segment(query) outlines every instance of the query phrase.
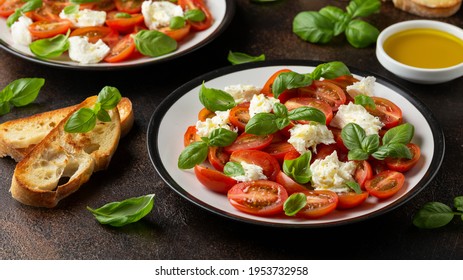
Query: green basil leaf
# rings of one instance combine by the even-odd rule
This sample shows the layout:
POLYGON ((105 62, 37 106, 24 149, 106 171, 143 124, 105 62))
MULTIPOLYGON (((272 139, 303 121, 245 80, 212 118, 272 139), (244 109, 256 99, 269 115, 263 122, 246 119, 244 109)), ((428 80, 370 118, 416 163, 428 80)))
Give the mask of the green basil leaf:
POLYGON ((412 139, 414 135, 414 126, 408 123, 405 123, 388 130, 383 137, 382 141, 384 145, 386 145, 392 143, 409 144, 412 139))
POLYGON ((258 56, 251 56, 247 54, 239 52, 235 52, 229 51, 228 57, 227 58, 229 62, 233 65, 243 64, 246 63, 260 61, 265 61, 265 56, 266 55, 262 54, 258 56))
POLYGON ((369 135, 362 139, 361 146, 362 150, 369 154, 371 154, 376 151, 377 151, 380 145, 379 136, 376 134, 372 134, 374 135, 369 135))
POLYGON ((289 119, 295 121, 303 120, 310 121, 314 121, 322 124, 326 124, 326 118, 325 114, 318 109, 311 107, 302 106, 302 107, 297 108, 290 111, 289 110, 288 117, 289 119))
POLYGON ((353 20, 349 22, 349 23, 345 31, 346 38, 350 44, 356 48, 363 48, 375 43, 380 33, 378 29, 372 25, 364 21, 360 20, 353 20))
POLYGON ((327 6, 318 11, 320 12, 319 13, 328 18, 333 22, 334 22, 334 36, 335 36, 339 35, 345 31, 347 25, 351 19, 352 19, 350 15, 346 13, 341 9, 337 7, 333 6, 327 6))
POLYGON ((21 10, 20 9, 16 9, 15 12, 8 17, 6 23, 8 27, 11 27, 22 15, 23 14, 21 10))
POLYGON ((64 130, 69 133, 85 133, 91 131, 95 127, 96 123, 96 114, 92 109, 88 108, 82 108, 77 111, 67 120, 65 125, 64 130))
POLYGON ((44 78, 22 78, 14 81, 7 85, 6 91, 11 91, 11 95, 9 101, 12 104, 17 107, 19 107, 27 105, 34 101, 37 97, 41 89, 45 82, 44 78))
POLYGON ((312 80, 317 80, 321 78, 332 79, 342 76, 346 75, 350 75, 350 71, 349 70, 345 64, 339 61, 334 61, 332 62, 324 63, 317 66, 314 70, 311 75, 312 80))
POLYGON ((144 55, 152 57, 156 57, 164 55, 172 52, 177 49, 177 41, 159 31, 153 30, 141 30, 133 37, 137 50, 144 55))
POLYGON ((359 148, 355 148, 357 149, 353 149, 348 152, 348 159, 351 160, 366 160, 369 158, 369 154, 363 150, 359 148))
POLYGON ((284 160, 283 167, 283 172, 290 177, 295 181, 300 184, 305 184, 309 182, 312 176, 310 168, 310 163, 312 154, 309 150, 297 158, 292 160, 284 160))
POLYGON ((79 12, 80 6, 78 5, 69 5, 65 7, 64 8, 63 10, 64 14, 69 15, 74 14, 79 12))
POLYGON ((352 16, 352 18, 359 17, 366 17, 374 13, 380 12, 381 4, 380 0, 351 0, 349 4, 346 8, 348 14, 352 16))
POLYGON ((115 14, 115 18, 130 18, 132 17, 131 14, 123 12, 119 12, 115 14))
POLYGON ((33 41, 29 46, 29 50, 37 56, 43 58, 53 58, 59 56, 69 49, 69 44, 70 46, 68 39, 69 31, 67 35, 60 34, 50 38, 41 39, 33 41))
POLYGON ((223 147, 231 145, 236 139, 238 135, 237 132, 228 130, 228 129, 223 128, 219 128, 213 130, 210 135, 208 143, 209 146, 223 147))
POLYGON ((373 99, 367 95, 359 94, 354 97, 354 103, 358 105, 362 105, 363 107, 367 107, 373 109, 377 108, 376 107, 376 105, 373 99))
POLYGON ((9 113, 11 109, 10 105, 8 101, 0 101, 0 116, 5 114, 9 113))
POLYGON ((291 123, 289 119, 287 118, 281 117, 283 118, 276 118, 275 123, 279 131, 280 130, 281 130, 285 128, 286 127, 291 123))
POLYGON ((454 206, 458 211, 462 211, 463 213, 463 196, 459 196, 454 198, 454 206))
POLYGON ((296 214, 307 205, 307 198, 305 194, 303 193, 295 193, 288 197, 283 206, 284 211, 287 216, 293 216, 296 214))
POLYGON ((413 218, 413 224, 420 228, 431 229, 441 227, 449 223, 453 219, 454 215, 451 208, 443 203, 437 202, 429 202, 424 205, 416 214, 413 218))
POLYGON ((273 113, 279 118, 287 118, 288 116, 288 111, 285 105, 284 105, 279 102, 275 102, 273 106, 273 113))
POLYGON ((8 27, 12 27, 10 26, 20 18, 24 13, 32 11, 37 9, 41 7, 42 5, 42 0, 28 0, 24 5, 19 8, 17 8, 13 14, 8 17, 7 22, 6 22, 8 27))
POLYGON ((208 152, 208 147, 207 143, 201 141, 197 141, 192 143, 185 148, 181 153, 178 159, 178 167, 181 169, 188 169, 192 168, 196 165, 201 163, 205 160, 206 160, 208 152))
POLYGON ((233 97, 228 93, 219 89, 207 88, 203 82, 199 92, 199 97, 200 101, 204 107, 213 112, 218 111, 225 111, 232 108, 236 106, 236 103, 233 97))
POLYGON ((353 181, 349 181, 345 183, 348 187, 354 191, 355 193, 359 194, 363 193, 362 192, 360 185, 357 182, 353 181))
POLYGON ((373 157, 380 160, 384 160, 386 157, 397 158, 402 158, 411 159, 412 155, 410 151, 406 145, 399 143, 389 143, 391 144, 384 145, 380 147, 377 151, 372 154, 373 157))
POLYGON ((184 16, 186 20, 189 20, 193 22, 201 22, 205 20, 206 19, 206 15, 205 14, 202 10, 198 9, 193 9, 185 11, 184 16))
POLYGON ((257 135, 268 135, 276 132, 279 130, 278 126, 276 122, 277 118, 274 114, 268 113, 258 113, 250 119, 246 125, 245 130, 246 133, 257 135))
POLYGON ((102 121, 103 122, 110 122, 111 120, 111 118, 108 112, 104 110, 101 110, 101 109, 97 111, 96 115, 98 120, 102 121))
POLYGON ((136 222, 150 213, 153 207, 154 203, 154 194, 150 194, 148 195, 131 198, 118 202, 112 202, 105 205, 97 209, 93 209, 87 206, 87 208, 95 217, 101 224, 108 224, 115 227, 120 227, 132 223, 136 222))
POLYGON ((93 3, 101 1, 102 0, 71 0, 68 2, 75 4, 93 3))
POLYGON ((185 26, 186 22, 184 18, 179 16, 176 16, 171 18, 169 27, 172 29, 179 29, 185 26))
POLYGON ((334 25, 332 21, 328 18, 317 12, 313 11, 305 11, 297 14, 293 21, 293 25, 292 29, 295 34, 302 39, 309 42, 314 43, 328 43, 333 38, 334 34, 334 25))
POLYGON ((224 174, 230 177, 243 176, 245 175, 245 173, 244 169, 240 163, 234 162, 227 162, 224 167, 224 171, 223 169, 224 174))
POLYGON ((357 124, 353 123, 349 123, 342 129, 341 136, 344 143, 346 147, 350 150, 358 149, 362 149, 362 142, 363 140, 366 136, 364 129, 357 124))
POLYGON ((122 98, 120 93, 118 89, 114 87, 108 86, 106 86, 99 92, 97 102, 101 104, 101 108, 105 110, 110 110, 116 107, 119 102, 122 98))
POLYGON ((313 81, 310 75, 295 73, 297 72, 285 72, 278 75, 274 81, 272 85, 272 91, 276 99, 281 93, 287 89, 299 88, 306 86, 311 85, 313 81))

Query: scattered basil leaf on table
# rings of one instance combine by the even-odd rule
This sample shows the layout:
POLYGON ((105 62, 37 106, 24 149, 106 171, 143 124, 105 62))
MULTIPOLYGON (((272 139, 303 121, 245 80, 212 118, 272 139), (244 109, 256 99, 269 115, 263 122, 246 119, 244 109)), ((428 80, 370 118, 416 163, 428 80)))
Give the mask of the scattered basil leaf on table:
POLYGON ((52 58, 57 57, 69 49, 69 43, 68 39, 70 32, 68 31, 67 35, 60 34, 50 38, 41 39, 33 41, 29 46, 32 53, 39 57, 44 58, 52 58))
POLYGON ((312 155, 310 151, 307 151, 296 159, 288 160, 284 160, 283 165, 283 172, 290 177, 295 181, 300 184, 304 184, 308 183, 311 179, 312 175, 310 168, 310 163, 312 155))
POLYGON ((135 35, 133 37, 137 50, 144 55, 152 57, 156 57, 164 55, 172 52, 177 49, 177 41, 159 31, 153 30, 141 30, 135 35))
POLYGON ((459 211, 463 212, 463 196, 459 196, 454 198, 454 207, 459 211))
POLYGON ((357 48, 363 48, 375 43, 378 37, 380 32, 377 28, 370 24, 364 21, 360 20, 352 20, 348 25, 345 31, 346 38, 351 45, 357 48))
POLYGON ((243 64, 246 63, 260 61, 265 61, 265 56, 266 55, 262 54, 258 56, 253 56, 240 52, 235 52, 229 51, 228 57, 227 58, 229 62, 233 65, 243 64))
POLYGON ((292 29, 294 33, 302 39, 309 42, 314 43, 320 43, 322 44, 330 42, 334 35, 334 25, 332 21, 328 18, 317 12, 313 11, 305 11, 307 12, 302 12, 297 15, 296 16, 293 21, 293 25, 292 29))
POLYGON ((283 206, 284 211, 287 216, 293 216, 296 214, 307 205, 307 198, 305 194, 301 193, 294 193, 288 197, 283 206))
POLYGON ((203 82, 199 92, 199 97, 200 101, 204 107, 213 112, 218 111, 225 111, 232 108, 236 106, 236 103, 233 97, 228 93, 219 89, 207 88, 203 82))
POLYGON ((95 217, 101 224, 107 224, 115 227, 119 227, 124 226, 128 224, 136 222, 150 213, 153 207, 154 203, 154 194, 150 194, 148 195, 131 198, 118 202, 112 202, 105 205, 97 209, 93 209, 87 206, 87 208, 95 217))
POLYGON ((342 34, 345 30, 347 26, 351 19, 351 16, 338 7, 332 6, 327 6, 318 11, 320 14, 328 18, 332 21, 334 22, 334 27, 333 31, 335 36, 342 34))
POLYGON ((25 106, 33 102, 37 97, 41 89, 45 82, 44 78, 21 78, 12 82, 5 87, 0 93, 0 115, 10 112, 11 106, 20 107, 25 106))
POLYGON ((419 210, 413 218, 413 223, 416 227, 430 229, 441 227, 449 223, 453 218, 455 214, 449 206, 440 202, 428 202, 419 210))
POLYGON ((25 4, 15 10, 15 12, 8 17, 6 22, 8 27, 12 27, 10 26, 19 19, 23 14, 37 9, 41 7, 42 5, 42 0, 27 0, 25 4))
POLYGON ((371 15, 371 14, 379 12, 381 5, 380 1, 378 0, 352 0, 346 8, 347 11, 349 15, 350 15, 354 18, 355 17, 366 17, 371 15))

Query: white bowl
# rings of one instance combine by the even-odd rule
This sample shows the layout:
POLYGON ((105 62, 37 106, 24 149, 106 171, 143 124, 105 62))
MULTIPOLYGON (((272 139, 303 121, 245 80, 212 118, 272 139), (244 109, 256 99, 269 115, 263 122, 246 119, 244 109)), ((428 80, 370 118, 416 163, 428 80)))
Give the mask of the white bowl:
POLYGON ((453 35, 463 40, 463 29, 447 23, 431 20, 412 20, 394 24, 388 27, 381 32, 377 40, 376 55, 381 65, 394 74, 409 81, 422 84, 434 84, 446 82, 457 78, 463 75, 463 62, 454 66, 443 68, 422 68, 410 66, 397 61, 389 56, 384 50, 383 45, 387 38, 396 33, 406 30, 421 28, 428 28, 443 31, 453 35))

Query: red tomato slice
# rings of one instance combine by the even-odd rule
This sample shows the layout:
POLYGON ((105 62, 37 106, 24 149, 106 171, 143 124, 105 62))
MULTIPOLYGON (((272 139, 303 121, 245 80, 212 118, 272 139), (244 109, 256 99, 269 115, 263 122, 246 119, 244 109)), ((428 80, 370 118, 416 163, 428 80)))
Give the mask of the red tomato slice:
MULTIPOLYGON (((312 162, 318 159, 322 160, 326 157, 330 155, 335 151, 337 150, 337 145, 335 144, 326 145, 324 144, 318 144, 316 148, 316 150, 317 152, 312 153, 312 162)), ((340 159, 339 152, 338 154, 338 159, 340 159)))
POLYGON ((369 194, 369 193, 365 191, 359 194, 353 192, 337 193, 338 197, 338 200, 337 209, 348 209, 356 207, 360 205, 368 198, 369 194))
POLYGON ((128 34, 122 38, 119 42, 112 47, 109 53, 103 60, 110 63, 114 63, 123 61, 127 60, 131 57, 134 52, 136 47, 133 39, 130 34, 128 34))
POLYGON ((240 163, 244 161, 249 164, 254 164, 259 166, 263 168, 263 173, 269 180, 274 181, 277 175, 280 170, 280 166, 277 160, 273 157, 267 153, 261 151, 255 150, 241 150, 232 153, 230 157, 230 161, 240 163))
POLYGON ((397 171, 400 172, 405 172, 409 170, 414 166, 416 165, 420 158, 420 153, 421 155, 420 148, 416 144, 410 143, 407 146, 412 155, 412 159, 400 158, 386 158, 385 160, 387 167, 391 170, 397 171))
POLYGON ((283 212, 283 205, 288 197, 288 194, 284 187, 277 183, 265 180, 258 180, 256 181, 245 182, 237 184, 230 189, 227 196, 231 205, 240 211, 250 214, 260 216, 272 216, 283 212))
POLYGON ((396 126, 402 123, 402 112, 400 108, 392 102, 384 98, 378 97, 372 97, 375 103, 375 109, 373 109, 366 107, 367 111, 371 114, 378 117, 383 124, 384 124, 384 128, 388 129, 396 126))
POLYGON ((28 27, 29 32, 31 33, 33 37, 41 39, 44 38, 50 38, 55 36, 59 34, 65 34, 71 27, 71 22, 70 22, 66 20, 61 20, 63 21, 36 21, 34 22, 30 25, 28 27))
POLYGON ((395 171, 390 170, 386 170, 376 175, 370 180, 366 181, 365 186, 366 190, 368 191, 370 195, 374 196, 380 199, 385 199, 391 197, 395 194, 401 189, 404 184, 405 177, 402 173, 395 171))
POLYGON ((229 154, 224 152, 222 147, 217 147, 211 146, 213 147, 209 147, 208 154, 208 160, 211 165, 217 170, 221 172, 223 172, 224 167, 225 165, 229 160, 230 156, 229 154))
POLYGON ((27 2, 20 0, 5 0, 4 3, 1 4, 0 9, 0 16, 4 17, 8 17, 15 12, 16 9, 21 7, 27 2))
POLYGON ((346 103, 346 96, 344 92, 341 88, 334 84, 327 81, 321 81, 315 80, 310 86, 299 88, 298 90, 301 96, 312 97, 324 101, 330 105, 333 111, 338 111, 339 106, 346 103))
POLYGON ((305 186, 298 183, 291 178, 282 171, 281 171, 277 174, 276 181, 276 182, 283 186, 285 188, 288 193, 288 195, 290 195, 297 192, 303 192, 309 190, 305 186))
POLYGON ((347 152, 349 151, 345 145, 341 136, 341 134, 342 130, 338 128, 330 127, 328 128, 332 131, 334 139, 336 142, 337 147, 339 151, 341 151, 345 153, 349 153, 347 152))
POLYGON ((59 15, 65 6, 66 7, 69 3, 65 2, 50 2, 48 3, 43 3, 42 7, 36 10, 32 11, 32 13, 31 18, 35 21, 57 21, 61 19, 59 15))
POLYGON ((234 127, 237 127, 240 132, 244 132, 246 124, 248 123, 250 119, 249 110, 250 102, 246 102, 238 105, 231 109, 229 115, 229 120, 234 127))
POLYGON ((347 85, 348 86, 349 86, 359 81, 359 80, 351 75, 343 75, 345 76, 341 76, 334 79, 327 79, 325 80, 338 86, 346 92, 347 85))
POLYGON ((164 27, 158 30, 161 32, 162 32, 173 39, 177 41, 181 41, 183 39, 188 35, 190 31, 191 25, 187 22, 183 27, 176 29, 172 29, 169 27, 164 27))
MULTIPOLYGON (((330 106, 326 102, 319 100, 315 98, 307 97, 296 97, 288 100, 284 103, 284 104, 289 111, 293 110, 302 106, 315 108, 319 110, 325 114, 326 120, 326 125, 329 125, 333 117, 333 111, 330 106)), ((300 123, 308 123, 308 121, 297 121, 300 123)))
POLYGON ((124 34, 131 33, 134 31, 135 26, 137 26, 143 23, 144 22, 144 18, 142 14, 134 14, 129 18, 118 18, 115 16, 119 13, 117 11, 113 11, 109 13, 108 12, 106 23, 109 27, 119 32, 124 34))
POLYGON ((93 26, 91 27, 86 27, 78 28, 71 32, 70 36, 84 36, 88 37, 88 41, 92 43, 96 43, 99 39, 101 39, 106 43, 105 39, 109 38, 113 38, 114 36, 118 36, 118 32, 108 27, 102 26, 93 26))
POLYGON ((359 184, 362 189, 364 189, 366 181, 372 179, 373 175, 373 170, 369 162, 365 160, 358 162, 357 167, 355 171, 354 176, 355 181, 359 184))
POLYGON ((117 10, 123 12, 132 14, 141 12, 141 7, 144 0, 114 0, 117 10))
POLYGON ((314 191, 307 191, 301 192, 306 195, 307 201, 306 206, 299 211, 295 216, 308 219, 316 219, 326 215, 330 213, 336 209, 338 202, 338 197, 336 193, 331 191, 325 190, 316 190, 314 191))
POLYGON ((100 0, 89 3, 86 3, 80 4, 80 9, 89 9, 108 12, 113 10, 116 8, 115 4, 113 0, 100 0))
POLYGON ((184 134, 184 146, 186 147, 192 143, 201 140, 200 136, 197 135, 197 133, 196 126, 189 126, 184 134))
POLYGON ((189 21, 190 24, 192 29, 198 31, 204 30, 208 28, 212 25, 213 21, 213 18, 209 10, 205 4, 203 0, 178 0, 178 5, 180 5, 184 11, 189 10, 198 9, 202 11, 205 15, 205 19, 201 22, 199 22, 189 21))
POLYGON ((204 121, 209 118, 211 118, 215 116, 216 114, 212 111, 208 110, 207 108, 203 108, 198 114, 198 120, 203 122, 204 121))
POLYGON ((198 180, 207 188, 215 192, 226 194, 237 182, 237 181, 216 170, 209 169, 200 165, 196 165, 194 169, 195 174, 198 180))
POLYGON ((245 150, 261 150, 270 145, 273 139, 273 135, 258 135, 243 133, 238 136, 236 140, 231 145, 224 148, 225 152, 232 153, 236 151, 245 150))
POLYGON ((284 160, 292 160, 298 158, 301 154, 297 151, 291 151, 284 155, 284 160))
POLYGON ((293 145, 285 141, 280 142, 272 143, 271 144, 262 150, 262 151, 266 152, 272 156, 276 159, 281 163, 282 163, 286 154, 293 151, 297 152, 293 145))
MULTIPOLYGON (((291 70, 287 69, 283 69, 276 72, 267 80, 262 89, 261 92, 262 93, 268 96, 274 97, 274 95, 272 89, 273 84, 275 79, 282 73, 291 72, 291 70)), ((281 93, 278 98, 282 104, 283 103, 284 103, 289 99, 297 96, 297 90, 295 89, 289 89, 291 90, 286 90, 281 93)))

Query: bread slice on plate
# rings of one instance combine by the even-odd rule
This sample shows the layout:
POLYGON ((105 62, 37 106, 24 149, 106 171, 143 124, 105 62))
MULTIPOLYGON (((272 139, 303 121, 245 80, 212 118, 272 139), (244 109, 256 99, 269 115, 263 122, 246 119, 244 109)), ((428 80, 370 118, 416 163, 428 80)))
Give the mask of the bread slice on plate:
POLYGON ((36 145, 16 166, 13 176, 10 190, 13 197, 24 204, 40 207, 55 207, 61 199, 66 197, 79 189, 81 185, 88 181, 93 172, 106 169, 118 145, 121 131, 119 112, 116 108, 108 112, 111 117, 111 122, 103 122, 97 121, 96 127, 91 131, 86 133, 68 133, 64 131, 65 123, 72 113, 83 107, 92 108, 98 98, 94 96, 88 98, 80 104, 74 107, 71 113, 56 125, 43 140, 36 145))
POLYGON ((436 18, 447 17, 451 16, 457 12, 460 8, 463 0, 393 0, 394 6, 400 9, 413 14, 424 17, 431 18, 436 18))
MULTIPOLYGON (((0 157, 10 156, 17 162, 21 160, 54 128, 75 109, 77 105, 59 109, 38 114, 29 117, 13 120, 0 124, 0 157)), ((125 136, 132 128, 134 121, 134 115, 131 101, 127 98, 123 97, 117 106, 121 122, 121 137, 125 136)))

